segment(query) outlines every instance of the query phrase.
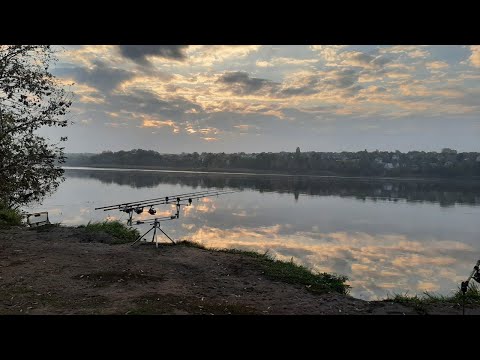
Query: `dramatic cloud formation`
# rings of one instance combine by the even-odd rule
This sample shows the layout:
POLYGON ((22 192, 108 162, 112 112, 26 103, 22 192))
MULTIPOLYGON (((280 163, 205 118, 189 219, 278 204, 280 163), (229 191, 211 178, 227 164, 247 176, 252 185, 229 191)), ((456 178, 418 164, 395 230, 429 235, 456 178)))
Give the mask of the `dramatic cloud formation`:
MULTIPOLYGON (((407 45, 385 46, 308 45, 288 46, 233 45, 116 45, 112 46, 66 46, 54 71, 63 83, 76 83, 72 88, 76 95, 71 117, 76 125, 62 130, 69 138, 66 151, 86 151, 85 141, 79 136, 85 136, 95 142, 87 148, 95 151, 128 149, 134 147, 151 148, 160 152, 205 151, 292 151, 299 145, 306 150, 329 151, 374 149, 396 150, 439 150, 445 146, 462 150, 479 150, 480 75, 477 70, 480 66, 480 46, 427 46, 407 45)), ((49 128, 47 136, 60 137, 60 132, 49 128)))
POLYGON ((119 45, 119 49, 121 54, 125 57, 130 59, 143 65, 148 65, 150 64, 146 57, 150 56, 159 57, 168 59, 177 60, 184 60, 186 56, 185 51, 188 46, 186 45, 119 45))
POLYGON ((102 92, 109 92, 117 87, 121 83, 133 77, 134 73, 126 70, 108 66, 103 62, 99 60, 92 60, 92 67, 85 67, 63 68, 56 69, 55 73, 59 76, 71 77, 80 84, 88 85, 102 92))

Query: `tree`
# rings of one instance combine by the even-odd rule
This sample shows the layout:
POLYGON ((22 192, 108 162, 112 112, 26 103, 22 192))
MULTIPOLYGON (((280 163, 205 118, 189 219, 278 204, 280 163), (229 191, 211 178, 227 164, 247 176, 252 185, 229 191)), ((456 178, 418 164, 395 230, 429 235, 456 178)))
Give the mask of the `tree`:
POLYGON ((62 137, 58 143, 51 144, 48 139, 35 133, 40 128, 46 126, 67 126, 67 121, 64 117, 71 105, 72 94, 66 91, 58 81, 49 71, 50 63, 56 60, 54 50, 48 45, 0 45, 0 201, 10 206, 17 207, 34 201, 38 201, 55 190, 63 179, 63 170, 60 166, 65 160, 63 148, 59 146, 61 141, 65 141, 67 137, 62 137))
POLYGON ((443 148, 441 151, 441 153, 448 154, 457 154, 457 150, 452 149, 448 148, 443 148))

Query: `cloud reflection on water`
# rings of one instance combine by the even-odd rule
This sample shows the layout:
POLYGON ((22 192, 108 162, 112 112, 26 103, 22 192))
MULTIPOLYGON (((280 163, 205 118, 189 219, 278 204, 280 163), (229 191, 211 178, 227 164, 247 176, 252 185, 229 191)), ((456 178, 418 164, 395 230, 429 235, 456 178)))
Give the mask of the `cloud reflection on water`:
POLYGON ((358 232, 354 233, 340 232, 333 233, 299 232, 292 234, 282 234, 283 225, 278 224, 270 227, 248 228, 237 227, 227 230, 205 226, 195 230, 187 239, 215 248, 233 248, 257 251, 263 253, 267 251, 282 260, 293 260, 316 271, 348 275, 352 289, 352 295, 364 298, 384 298, 387 291, 393 293, 436 291, 447 293, 455 289, 457 284, 465 277, 472 265, 472 261, 478 253, 472 246, 456 241, 440 241, 433 239, 409 239, 402 235, 394 234, 375 235, 358 232))

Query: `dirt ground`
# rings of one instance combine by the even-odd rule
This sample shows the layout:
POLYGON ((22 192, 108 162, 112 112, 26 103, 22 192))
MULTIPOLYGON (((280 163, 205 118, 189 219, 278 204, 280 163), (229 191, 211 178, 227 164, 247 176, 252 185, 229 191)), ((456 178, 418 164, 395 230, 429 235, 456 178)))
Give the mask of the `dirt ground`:
MULTIPOLYGON (((203 314, 314 314, 318 315, 383 314, 461 314, 461 307, 457 305, 443 305, 420 310, 389 302, 370 302, 338 294, 314 295, 300 285, 293 285, 266 278, 254 259, 241 255, 210 251, 182 245, 163 245, 158 248, 147 243, 133 248, 127 244, 109 245, 112 239, 109 235, 89 233, 82 229, 55 227, 45 230, 24 228, 0 229, 0 314, 203 314)), ((480 308, 467 308, 466 314, 480 314, 480 308)))

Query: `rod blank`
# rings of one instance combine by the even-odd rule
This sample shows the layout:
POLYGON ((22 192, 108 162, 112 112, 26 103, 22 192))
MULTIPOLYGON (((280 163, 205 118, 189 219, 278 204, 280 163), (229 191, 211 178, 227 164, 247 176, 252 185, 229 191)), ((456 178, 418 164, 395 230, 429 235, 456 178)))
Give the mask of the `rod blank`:
POLYGON ((209 196, 220 195, 237 192, 236 191, 214 190, 204 190, 206 191, 194 192, 166 196, 162 197, 149 199, 132 202, 123 203, 106 206, 95 208, 95 210, 102 210, 106 211, 113 210, 122 210, 122 208, 126 208, 130 209, 139 208, 157 205, 167 204, 174 204, 178 201, 176 200, 183 201, 190 199, 196 199, 209 196))

